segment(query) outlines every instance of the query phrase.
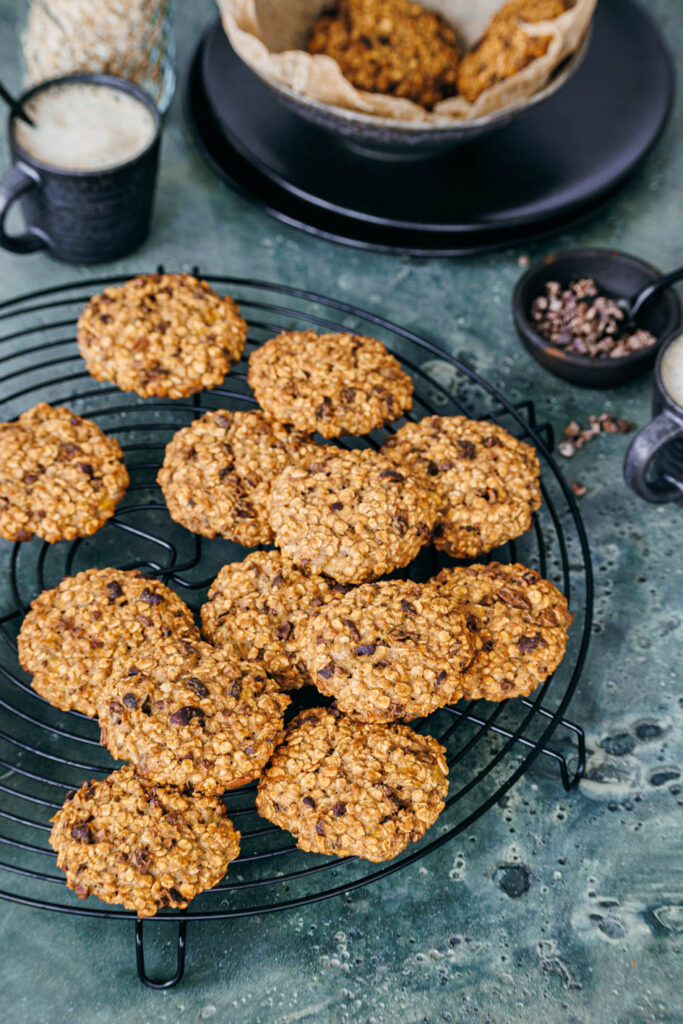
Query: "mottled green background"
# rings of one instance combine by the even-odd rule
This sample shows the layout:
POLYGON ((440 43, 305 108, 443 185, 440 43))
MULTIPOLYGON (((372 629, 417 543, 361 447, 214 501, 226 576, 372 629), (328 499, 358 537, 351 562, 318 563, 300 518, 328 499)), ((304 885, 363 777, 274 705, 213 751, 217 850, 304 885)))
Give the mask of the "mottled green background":
MULTIPOLYGON (((595 636, 571 715, 585 727, 589 745, 588 778, 576 793, 565 797, 553 768, 538 764, 506 801, 449 846, 384 882, 335 901, 259 919, 191 926, 187 980, 168 994, 146 991, 135 979, 131 925, 73 919, 0 904, 0 1017, 15 1024, 190 1022, 366 1022, 370 1024, 464 1022, 496 1024, 679 1024, 683 1019, 680 952, 683 927, 681 744, 681 510, 646 505, 625 490, 620 469, 628 438, 609 434, 596 439, 565 468, 589 488, 581 503, 591 541, 598 585, 595 636)), ((617 199, 595 221, 546 243, 469 260, 421 260, 342 249, 283 227, 229 191, 204 166, 192 143, 177 95, 166 124, 156 216, 151 237, 140 252, 108 270, 151 269, 161 260, 174 269, 203 268, 302 285, 358 304, 420 331, 461 355, 515 398, 531 395, 559 432, 568 420, 607 410, 643 425, 649 416, 650 378, 609 394, 575 390, 547 375, 521 351, 511 326, 509 302, 521 252, 534 258, 555 247, 597 243, 627 249, 666 268, 682 261, 683 110, 680 104, 658 148, 617 199)), ((93 271, 61 266, 40 255, 23 258, 1 254, 0 299, 93 271)), ((12 86, 19 78, 14 29, 19 0, 0 0, 0 75, 12 86)), ((209 0, 178 3, 180 72, 202 27, 213 12, 209 0)), ((682 0, 649 0, 648 5, 678 57, 683 49, 682 0)), ((0 165, 8 163, 3 140, 0 165)))

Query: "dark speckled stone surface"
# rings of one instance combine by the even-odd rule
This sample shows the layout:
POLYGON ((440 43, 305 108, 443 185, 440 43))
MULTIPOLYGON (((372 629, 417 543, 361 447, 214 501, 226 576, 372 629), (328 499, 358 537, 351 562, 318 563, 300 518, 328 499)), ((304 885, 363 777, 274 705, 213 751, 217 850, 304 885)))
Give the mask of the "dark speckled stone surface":
MULTIPOLYGON (((625 490, 620 470, 627 437, 606 434, 565 464, 569 477, 588 487, 581 504, 593 549, 597 584, 595 632, 587 666, 570 713, 586 730, 589 747, 587 777, 577 792, 565 796, 553 766, 537 764, 504 802, 455 841, 411 868, 347 897, 271 917, 192 926, 186 981, 168 994, 146 991, 135 979, 132 926, 55 916, 0 902, 0 1017, 15 1024, 109 1024, 189 1024, 208 1020, 233 1024, 359 1022, 363 1024, 474 1024, 682 1024, 681 955, 683 940, 683 834, 681 510, 646 505, 625 490)), ((177 96, 165 127, 160 184, 152 234, 140 253, 108 270, 200 266, 306 286, 359 304, 422 332, 459 354, 515 398, 531 395, 560 433, 567 420, 607 410, 643 425, 648 417, 651 381, 647 378, 610 394, 575 390, 547 375, 523 353, 513 333, 508 304, 522 252, 534 258, 556 247, 599 244, 624 248, 666 268, 682 262, 683 111, 680 103, 660 145, 637 176, 597 219, 548 243, 461 262, 373 255, 335 247, 279 225, 222 186, 194 151, 177 96)), ((41 255, 21 258, 0 254, 0 299, 93 271, 66 268, 41 255)), ((0 67, 9 87, 19 82, 13 29, 18 0, 0 0, 0 67)), ((213 11, 208 0, 180 5, 180 66, 184 67, 193 41, 213 11)), ((681 0, 650 0, 648 5, 677 55, 683 52, 681 0)), ((151 928, 150 968, 168 951, 161 933, 151 928)), ((6 566, 7 546, 0 548, 1 567, 6 566)), ((0 164, 8 162, 3 139, 0 164)))

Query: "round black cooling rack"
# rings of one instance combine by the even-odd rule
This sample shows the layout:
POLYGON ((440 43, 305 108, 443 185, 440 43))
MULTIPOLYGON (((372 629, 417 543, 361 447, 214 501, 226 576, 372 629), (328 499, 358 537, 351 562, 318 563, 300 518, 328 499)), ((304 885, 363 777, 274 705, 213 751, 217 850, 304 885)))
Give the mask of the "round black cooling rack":
MULTIPOLYGON (((221 565, 245 556, 245 549, 221 539, 207 540, 185 530, 171 521, 154 478, 171 434, 211 408, 246 409, 256 403, 246 383, 246 364, 241 361, 221 387, 183 401, 143 400, 90 378, 74 343, 76 318, 93 292, 124 278, 100 277, 41 290, 0 303, 0 421, 9 421, 41 400, 64 405, 93 420, 122 443, 132 485, 113 518, 94 537, 51 545, 37 541, 0 547, 0 897, 35 909, 134 922, 138 976, 149 987, 171 987, 184 975, 187 922, 269 913, 336 896, 383 878, 411 864, 470 827, 532 767, 540 773, 554 765, 566 790, 575 786, 584 769, 584 733, 564 716, 582 670, 591 631, 592 575, 587 538, 574 497, 552 458, 553 440, 550 425, 537 423, 533 402, 512 403, 469 368, 427 340, 380 317, 314 293, 260 281, 204 274, 214 288, 228 292, 238 301, 249 324, 248 351, 283 329, 343 329, 380 337, 414 377, 416 394, 411 419, 437 413, 491 419, 537 447, 542 467, 543 503, 528 533, 487 556, 504 562, 521 561, 555 582, 565 594, 575 615, 566 657, 552 678, 529 697, 501 703, 461 702, 412 725, 437 737, 446 746, 451 773, 447 808, 423 840, 395 860, 380 866, 355 859, 341 860, 300 852, 289 836, 255 814, 253 785, 226 794, 227 811, 242 833, 242 853, 220 885, 194 899, 188 911, 161 911, 154 920, 177 926, 177 963, 174 976, 154 981, 145 972, 142 920, 91 898, 82 902, 66 887, 48 842, 50 820, 68 791, 87 779, 107 775, 116 765, 99 744, 97 725, 80 714, 59 712, 33 692, 17 661, 16 638, 25 611, 38 592, 91 565, 139 569, 168 583, 197 611, 221 565)), ((414 579, 425 579, 451 560, 426 548, 407 571, 414 579)), ((379 430, 366 438, 343 439, 350 444, 379 446, 387 432, 379 430)), ((321 700, 312 688, 295 696, 295 707, 321 700)))

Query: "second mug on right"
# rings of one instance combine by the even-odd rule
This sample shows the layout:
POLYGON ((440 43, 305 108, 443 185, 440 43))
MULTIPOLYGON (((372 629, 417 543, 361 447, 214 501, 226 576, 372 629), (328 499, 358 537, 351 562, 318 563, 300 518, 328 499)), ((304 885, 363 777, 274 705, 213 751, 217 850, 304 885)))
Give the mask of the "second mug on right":
POLYGON ((627 451, 624 464, 624 474, 627 485, 647 501, 658 503, 683 500, 683 333, 677 333, 661 346, 655 367, 653 402, 653 420, 637 433, 627 451))

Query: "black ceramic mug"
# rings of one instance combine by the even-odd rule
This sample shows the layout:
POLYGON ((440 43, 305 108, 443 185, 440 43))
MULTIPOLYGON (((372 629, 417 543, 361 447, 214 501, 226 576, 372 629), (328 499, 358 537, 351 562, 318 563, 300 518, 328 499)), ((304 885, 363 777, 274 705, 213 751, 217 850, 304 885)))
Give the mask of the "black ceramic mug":
POLYGON ((18 142, 14 131, 15 119, 11 114, 8 121, 9 147, 15 163, 0 181, 0 246, 14 253, 28 253, 44 249, 57 259, 71 263, 88 263, 110 261, 130 253, 145 239, 149 230, 157 168, 161 129, 161 118, 153 101, 142 89, 120 78, 105 74, 74 74, 42 83, 24 94, 20 100, 24 104, 41 91, 60 85, 79 83, 109 86, 126 92, 144 104, 153 115, 155 128, 153 138, 144 150, 119 165, 96 170, 70 170, 43 163, 27 152, 18 142), (8 234, 5 225, 10 207, 18 201, 23 215, 26 230, 19 234, 8 234))
POLYGON ((655 380, 653 396, 653 420, 637 433, 627 451, 624 466, 624 474, 627 484, 639 495, 648 501, 658 503, 683 500, 683 335, 677 332, 661 346, 655 367, 655 380), (674 361, 679 367, 680 378, 674 377, 674 361), (651 465, 654 473, 650 479, 649 472, 651 465))

